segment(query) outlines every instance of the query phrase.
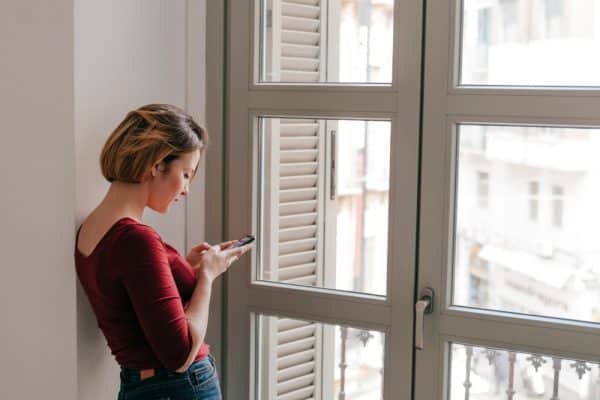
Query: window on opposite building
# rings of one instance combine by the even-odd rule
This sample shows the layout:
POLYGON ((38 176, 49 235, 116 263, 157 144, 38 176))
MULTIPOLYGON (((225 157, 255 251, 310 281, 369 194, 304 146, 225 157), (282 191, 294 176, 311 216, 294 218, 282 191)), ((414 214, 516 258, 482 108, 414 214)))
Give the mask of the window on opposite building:
POLYGON ((505 42, 515 42, 519 40, 519 13, 518 4, 517 0, 501 0, 500 4, 501 4, 502 32, 502 40, 505 42))
POLYGON ((531 181, 529 184, 529 220, 535 223, 538 219, 539 205, 538 200, 539 202, 539 182, 535 181, 531 181))
POLYGON ((549 38, 559 38, 564 36, 566 29, 565 6, 563 0, 546 0, 545 3, 546 31, 546 36, 549 38))
POLYGON ((556 185, 552 187, 552 223, 553 227, 557 228, 561 228, 563 225, 564 203, 564 191, 563 187, 556 185))
POLYGON ((477 200, 479 208, 487 208, 489 204, 489 174, 486 172, 477 171, 477 200))

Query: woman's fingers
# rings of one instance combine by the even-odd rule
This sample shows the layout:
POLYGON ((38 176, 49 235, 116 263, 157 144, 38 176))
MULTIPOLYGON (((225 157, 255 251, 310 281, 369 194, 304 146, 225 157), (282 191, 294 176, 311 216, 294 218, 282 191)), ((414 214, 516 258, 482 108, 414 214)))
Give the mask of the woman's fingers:
POLYGON ((223 251, 227 256, 229 258, 235 258, 236 261, 241 255, 242 255, 253 248, 255 243, 251 243, 244 246, 232 248, 227 249, 223 251))
POLYGON ((192 248, 192 251, 195 251, 200 252, 208 250, 211 246, 209 243, 205 242, 202 243, 192 248))
POLYGON ((229 248, 238 240, 233 240, 225 242, 224 242, 220 244, 221 251, 229 248))

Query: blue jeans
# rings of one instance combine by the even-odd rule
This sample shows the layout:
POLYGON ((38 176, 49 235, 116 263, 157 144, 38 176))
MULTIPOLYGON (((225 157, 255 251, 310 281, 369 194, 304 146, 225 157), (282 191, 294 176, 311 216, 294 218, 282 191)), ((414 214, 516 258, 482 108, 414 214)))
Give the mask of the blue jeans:
POLYGON ((209 356, 194 363, 184 373, 171 372, 163 368, 156 369, 156 375, 140 382, 139 371, 135 369, 121 368, 121 382, 118 400, 222 400, 221 391, 213 357, 209 356))

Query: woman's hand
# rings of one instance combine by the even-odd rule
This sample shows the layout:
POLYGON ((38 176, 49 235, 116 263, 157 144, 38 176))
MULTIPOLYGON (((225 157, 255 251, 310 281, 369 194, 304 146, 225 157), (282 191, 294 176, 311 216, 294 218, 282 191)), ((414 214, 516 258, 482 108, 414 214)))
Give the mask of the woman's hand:
POLYGON ((211 247, 203 253, 202 259, 195 271, 198 279, 204 278, 211 282, 228 269, 232 263, 238 260, 241 256, 252 248, 254 244, 249 244, 242 247, 232 247, 230 243, 225 249, 222 249, 220 245, 213 246, 211 247))
POLYGON ((192 248, 190 252, 186 257, 186 259, 191 266, 195 269, 196 267, 200 262, 202 258, 203 253, 208 250, 211 246, 209 243, 204 242, 199 245, 192 248))
MULTIPOLYGON (((204 242, 199 245, 192 248, 190 252, 186 257, 186 259, 191 266, 195 269, 197 268, 202 259, 203 255, 211 246, 208 242, 204 242)), ((218 246, 223 250, 228 248, 236 242, 236 240, 220 243, 218 246)))

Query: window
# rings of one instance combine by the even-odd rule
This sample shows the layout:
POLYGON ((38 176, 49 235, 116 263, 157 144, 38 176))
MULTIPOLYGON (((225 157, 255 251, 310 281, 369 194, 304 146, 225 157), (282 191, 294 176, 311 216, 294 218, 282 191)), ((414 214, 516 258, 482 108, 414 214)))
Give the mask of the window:
POLYGON ((256 154, 262 169, 257 193, 261 194, 258 211, 263 224, 258 245, 261 256, 261 267, 258 271, 258 280, 382 295, 386 294, 387 275, 386 271, 388 234, 390 121, 347 120, 261 117, 259 121, 260 144, 256 154))
POLYGON ((560 186, 552 186, 552 226, 556 228, 563 228, 564 199, 564 189, 560 186))
POLYGON ((479 15, 478 20, 478 43, 482 45, 489 45, 491 40, 491 8, 483 8, 478 11, 479 15))
MULTIPOLYGON (((421 2, 381 0, 268 0, 262 1, 232 0, 228 12, 231 32, 228 42, 227 232, 238 234, 256 228, 258 241, 250 269, 232 268, 227 279, 227 338, 228 398, 299 398, 330 399, 351 392, 350 369, 339 368, 355 356, 364 379, 378 389, 355 388, 380 398, 455 399, 460 398, 527 396, 522 359, 539 350, 544 355, 560 354, 568 361, 583 357, 600 361, 600 350, 594 345, 598 279, 586 267, 595 265, 596 242, 580 240, 586 231, 564 234, 551 228, 552 186, 540 183, 574 181, 596 167, 594 126, 571 124, 597 120, 592 107, 599 99, 595 90, 563 94, 540 85, 597 87, 600 83, 595 51, 600 41, 549 40, 544 33, 544 0, 515 0, 517 41, 502 36, 502 2, 475 0, 421 2), (435 310, 423 319, 425 351, 415 350, 414 297, 428 286, 435 291, 435 310), (376 52, 377 30, 394 32, 394 67, 376 52), (529 182, 538 182, 538 223, 529 223, 529 182), (483 368, 485 350, 503 350, 497 369, 483 368), (397 29, 373 22, 374 16, 392 12, 397 29), (386 348, 381 397, 379 391, 380 350, 386 348), (265 31, 251 23, 269 9, 265 31), (247 46, 249 35, 262 45, 259 55, 247 46), (356 339, 343 362, 341 347, 356 339), (389 135, 378 133, 377 124, 389 125, 389 135), (388 150, 374 151, 379 142, 389 143, 388 150), (460 135, 468 125, 475 138, 460 135), (361 85, 329 85, 336 82, 355 82, 361 85), (523 355, 510 363, 509 352, 523 355), (535 245, 542 239, 552 251, 535 245), (267 325, 257 317, 273 318, 267 325)), ((575 394, 565 365, 562 375, 544 375, 544 385, 575 394)), ((565 228, 597 223, 598 217, 571 219, 570 211, 561 217, 565 228)), ((582 3, 564 2, 567 16, 582 3)), ((548 390, 540 398, 568 398, 548 390)), ((577 194, 590 203, 595 191, 577 194)))
POLYGON ((528 186, 529 192, 529 220, 535 223, 538 219, 539 195, 539 183, 536 181, 531 181, 528 186))
POLYGON ((501 23, 502 31, 502 37, 504 41, 509 42, 516 42, 519 38, 519 25, 518 0, 501 0, 501 5, 502 25, 501 23))
POLYGON ((487 208, 489 204, 489 174, 485 172, 477 172, 477 196, 478 206, 481 208, 487 208))
POLYGON ((228 0, 226 136, 227 233, 235 236, 239 231, 256 232, 257 244, 245 268, 230 269, 227 281, 227 381, 236 383, 226 387, 226 398, 285 399, 380 398, 409 397, 412 378, 411 370, 412 326, 389 315, 411 314, 415 271, 399 271, 398 266, 414 266, 417 224, 414 215, 418 190, 418 155, 422 18, 422 4, 389 0, 228 0), (343 331, 347 331, 345 380, 341 375, 343 331), (268 325, 255 316, 273 318, 268 325))
POLYGON ((258 44, 259 62, 258 81, 264 83, 280 82, 285 83, 372 83, 390 84, 392 80, 393 33, 394 27, 393 20, 394 0, 334 0, 330 1, 316 0, 261 0, 261 24, 259 29, 261 39, 258 44))
POLYGON ((566 31, 566 24, 564 0, 545 0, 545 10, 546 36, 549 38, 561 37, 566 31))
POLYGON ((259 359, 256 379, 258 383, 258 399, 353 399, 357 398, 378 399, 382 398, 385 336, 383 332, 303 320, 270 316, 258 314, 256 318, 257 336, 259 344, 259 353, 265 355, 259 359))
POLYGON ((597 56, 597 50, 600 46, 600 36, 595 33, 600 21, 597 1, 583 0, 574 1, 556 0, 502 0, 498 1, 462 0, 463 11, 462 15, 460 57, 459 85, 525 86, 530 87, 554 86, 563 87, 600 87, 600 76, 597 72, 600 68, 600 60, 597 56))
POLYGON ((487 133, 477 129, 477 124, 459 124, 457 208, 454 244, 454 305, 511 312, 522 312, 526 303, 526 313, 559 318, 576 318, 587 321, 598 322, 591 306, 583 308, 578 305, 596 296, 596 285, 600 284, 600 273, 592 272, 586 284, 579 271, 586 265, 594 265, 596 257, 589 252, 585 241, 592 236, 600 214, 595 208, 586 205, 600 202, 597 192, 595 155, 599 150, 600 129, 577 127, 498 125, 487 124, 487 133), (577 190, 569 191, 574 203, 582 205, 577 214, 566 213, 566 186, 559 184, 561 175, 578 181, 577 190), (485 157, 473 152, 471 143, 486 133, 488 138, 485 157), (543 184, 545 177, 557 179, 550 185, 543 184), (490 190, 491 176, 494 176, 494 190, 490 190), (481 170, 482 163, 486 165, 486 171, 481 170))

